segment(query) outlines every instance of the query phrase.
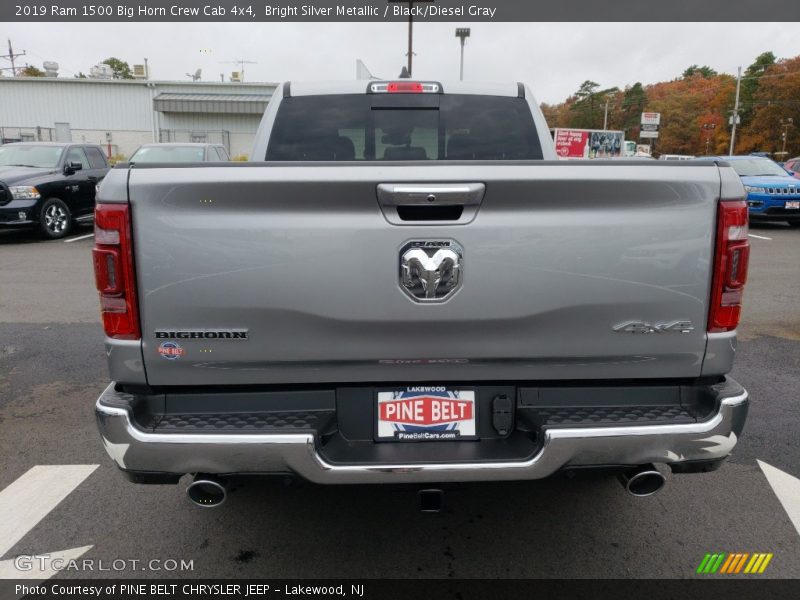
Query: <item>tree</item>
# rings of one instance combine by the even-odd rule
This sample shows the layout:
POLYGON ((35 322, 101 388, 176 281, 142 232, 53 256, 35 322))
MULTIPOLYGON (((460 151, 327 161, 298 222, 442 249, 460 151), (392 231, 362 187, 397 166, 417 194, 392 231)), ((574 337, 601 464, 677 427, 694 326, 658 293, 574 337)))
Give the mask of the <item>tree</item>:
POLYGON ((620 91, 615 87, 598 90, 599 84, 590 80, 586 80, 581 85, 578 90, 574 95, 574 103, 570 106, 571 116, 570 126, 581 128, 600 128, 603 124, 603 112, 606 101, 610 101, 611 96, 620 91))
POLYGON ((709 137, 709 153, 720 144, 720 124, 726 116, 730 94, 735 84, 732 77, 728 75, 717 75, 705 79, 700 72, 692 76, 671 81, 658 83, 647 87, 648 104, 646 110, 661 113, 661 124, 657 146, 662 153, 686 154, 697 155, 705 153, 705 139, 709 137), (702 129, 705 123, 717 125, 712 132, 702 129))
POLYGON ((575 94, 576 99, 580 102, 581 101, 589 99, 595 94, 599 84, 590 80, 585 80, 581 85, 578 90, 575 94))
POLYGON ((78 72, 75 76, 74 74, 74 78, 81 79, 85 79, 88 77, 82 72, 78 72))
POLYGON ((111 57, 103 61, 103 64, 110 66, 113 72, 113 79, 132 79, 134 78, 128 63, 115 57, 111 57))
POLYGON ((32 65, 26 64, 24 68, 19 71, 19 76, 26 77, 43 77, 46 75, 43 71, 32 65))
MULTIPOLYGON (((602 126, 604 104, 609 99, 609 129, 624 129, 628 140, 638 140, 640 114, 644 111, 660 112, 662 116, 657 147, 661 153, 701 155, 707 153, 717 155, 727 154, 731 135, 729 120, 734 104, 736 78, 729 74, 714 74, 713 68, 691 65, 687 77, 646 85, 635 83, 621 91, 614 88, 600 91, 598 83, 588 80, 563 102, 541 106, 551 127, 598 128, 602 126)), ((800 56, 777 60, 772 52, 764 52, 745 71, 741 86, 740 107, 742 121, 737 133, 735 152, 768 151, 783 151, 783 134, 786 133, 786 152, 788 156, 800 155, 800 56), (745 119, 748 109, 752 115, 745 119)))
POLYGON ((641 83, 638 82, 631 86, 625 89, 621 105, 622 109, 622 120, 621 127, 626 133, 627 139, 635 139, 638 135, 638 129, 640 124, 641 114, 645 109, 648 100, 647 95, 641 83))
POLYGON ((776 56, 770 51, 760 54, 750 66, 746 69, 741 83, 740 98, 740 103, 741 109, 740 114, 743 126, 748 123, 753 119, 754 111, 753 100, 757 93, 759 86, 760 77, 762 77, 768 68, 775 64, 776 60, 776 56))
POLYGON ((540 107, 542 111, 546 121, 550 127, 558 127, 559 123, 560 109, 556 106, 545 103, 541 103, 540 107))
POLYGON ((755 151, 775 152, 783 150, 782 133, 787 133, 786 150, 789 158, 800 152, 800 136, 798 129, 800 118, 800 56, 793 58, 779 60, 765 70, 753 98, 753 117, 748 126, 743 128, 741 137, 737 136, 736 151, 740 153, 755 151))
POLYGON ((699 75, 706 79, 712 78, 718 75, 717 71, 706 65, 700 66, 694 64, 689 67, 684 71, 682 76, 684 79, 699 75))

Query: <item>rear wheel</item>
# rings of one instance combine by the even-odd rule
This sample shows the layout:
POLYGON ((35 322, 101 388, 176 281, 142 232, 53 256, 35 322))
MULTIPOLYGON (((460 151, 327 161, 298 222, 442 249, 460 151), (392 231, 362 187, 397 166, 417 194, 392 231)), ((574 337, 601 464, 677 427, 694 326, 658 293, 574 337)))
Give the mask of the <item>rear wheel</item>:
POLYGON ((50 198, 43 204, 40 215, 40 230, 45 237, 51 239, 57 239, 65 236, 70 231, 72 224, 72 217, 68 208, 64 202, 57 198, 50 198))

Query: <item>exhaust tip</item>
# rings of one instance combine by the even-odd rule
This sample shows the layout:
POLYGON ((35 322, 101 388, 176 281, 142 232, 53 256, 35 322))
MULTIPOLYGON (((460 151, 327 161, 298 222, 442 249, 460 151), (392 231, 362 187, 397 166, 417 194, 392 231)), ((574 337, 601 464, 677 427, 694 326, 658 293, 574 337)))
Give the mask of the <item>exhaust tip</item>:
POLYGON ((440 489, 422 489, 418 491, 418 500, 419 510, 424 513, 440 513, 444 508, 444 491, 440 489))
POLYGON ((658 492, 664 487, 666 480, 663 474, 656 470, 653 465, 646 465, 620 475, 620 481, 627 491, 632 495, 638 497, 645 497, 650 496, 658 492))
POLYGON ((223 482, 215 478, 198 476, 187 488, 187 495, 191 502, 197 506, 211 508, 219 506, 226 500, 227 494, 227 490, 223 482))

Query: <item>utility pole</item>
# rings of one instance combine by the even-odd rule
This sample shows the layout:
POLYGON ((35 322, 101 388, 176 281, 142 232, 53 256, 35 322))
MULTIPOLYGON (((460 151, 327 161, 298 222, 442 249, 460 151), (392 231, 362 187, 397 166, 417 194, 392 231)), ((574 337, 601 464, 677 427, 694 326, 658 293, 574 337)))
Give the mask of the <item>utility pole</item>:
POLYGON ((471 28, 456 28, 455 33, 456 37, 460 38, 460 81, 463 81, 464 63, 464 51, 465 39, 470 36, 471 28))
POLYGON ((608 127, 608 117, 609 101, 606 97, 605 106, 604 119, 603 128, 604 132, 608 127))
POLYGON ((733 113, 731 118, 732 122, 732 131, 729 151, 729 155, 733 155, 734 153, 735 138, 737 125, 739 120, 739 102, 741 78, 741 65, 738 69, 735 102, 733 113))
POLYGON ((408 34, 407 68, 409 77, 411 77, 412 73, 413 51, 413 2, 409 2, 409 9, 408 34))
POLYGON ((0 71, 6 70, 10 70, 12 72, 12 76, 16 77, 17 71, 15 61, 16 57, 24 56, 27 54, 24 50, 20 53, 14 53, 11 41, 8 39, 8 55, 0 55, 0 58, 6 59, 10 61, 11 67, 0 68, 0 71))
POLYGON ((716 123, 704 123, 702 127, 706 130, 705 147, 705 154, 709 156, 710 140, 711 134, 711 130, 714 130, 716 126, 716 123))
POLYGON ((395 3, 400 2, 408 4, 408 37, 407 68, 408 76, 412 77, 413 53, 413 22, 414 4, 423 3, 431 3, 436 0, 387 0, 391 3, 395 3))
POLYGON ((786 145, 788 136, 788 132, 789 128, 793 126, 793 118, 787 118, 785 123, 784 119, 780 119, 781 125, 783 129, 782 136, 782 146, 781 157, 785 159, 786 155, 786 145))

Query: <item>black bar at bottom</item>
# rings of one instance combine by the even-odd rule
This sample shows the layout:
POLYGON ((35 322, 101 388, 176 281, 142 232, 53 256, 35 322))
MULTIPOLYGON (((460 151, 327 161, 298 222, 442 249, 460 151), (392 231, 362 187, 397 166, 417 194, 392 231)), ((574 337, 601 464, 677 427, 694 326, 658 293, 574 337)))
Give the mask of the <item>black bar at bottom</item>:
POLYGON ((231 599, 290 599, 309 598, 384 599, 425 599, 496 600, 505 598, 555 600, 559 599, 614 600, 624 598, 655 600, 680 598, 684 600, 734 597, 738 600, 800 598, 800 580, 763 579, 752 575, 709 575, 685 580, 630 579, 585 580, 531 579, 497 580, 476 579, 358 580, 270 580, 200 579, 194 580, 156 579, 62 579, 39 582, 28 580, 0 580, 0 596, 3 600, 20 599, 73 600, 85 599, 116 600, 231 599))

